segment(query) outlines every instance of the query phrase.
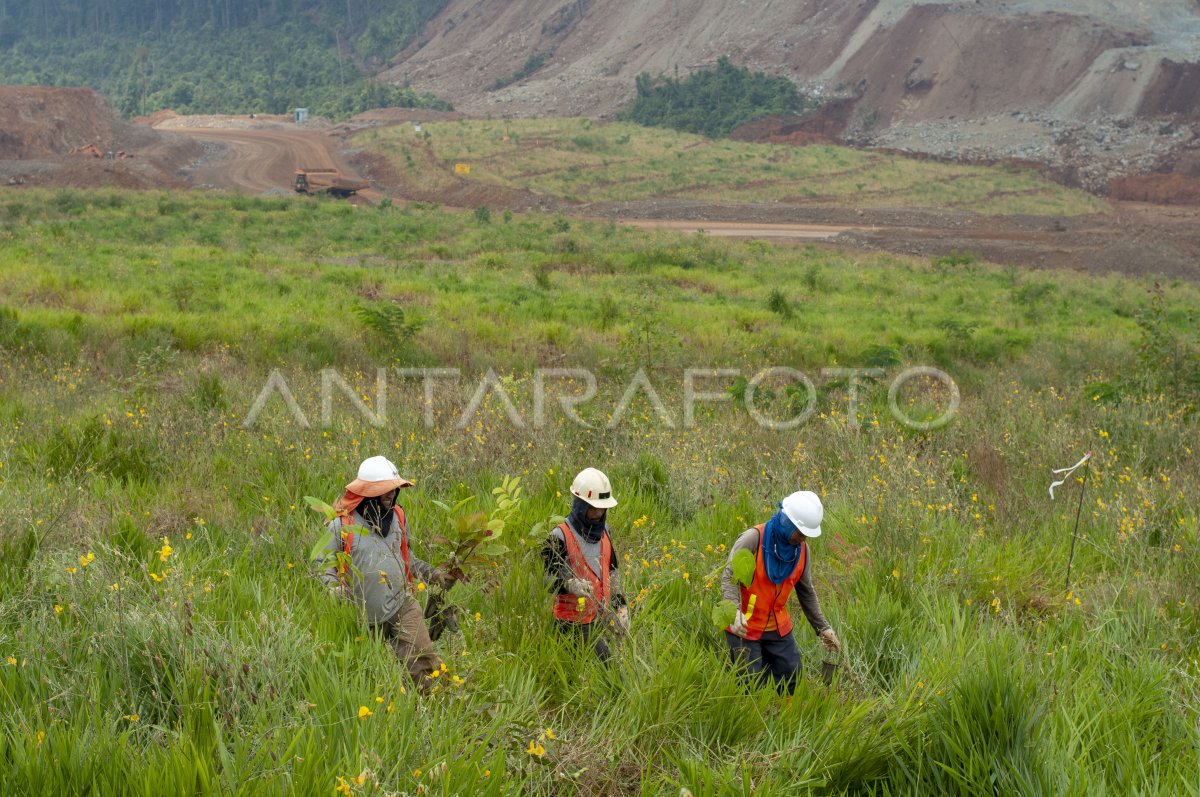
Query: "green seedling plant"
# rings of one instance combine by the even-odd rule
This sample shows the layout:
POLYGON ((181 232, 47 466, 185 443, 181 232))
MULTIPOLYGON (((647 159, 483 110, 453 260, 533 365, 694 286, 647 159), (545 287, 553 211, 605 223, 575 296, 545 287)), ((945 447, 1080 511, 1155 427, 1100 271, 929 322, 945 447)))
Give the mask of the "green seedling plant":
POLYGON ((505 477, 501 485, 492 489, 495 505, 490 513, 470 509, 476 504, 477 496, 469 496, 452 505, 435 500, 430 503, 444 513, 443 526, 446 532, 430 536, 430 541, 444 550, 445 557, 437 566, 452 578, 450 586, 432 585, 424 613, 430 624, 431 638, 438 639, 446 629, 458 630, 457 609, 448 599, 449 592, 457 581, 469 581, 473 575, 485 568, 495 569, 497 560, 509 552, 508 546, 499 540, 512 516, 519 511, 522 502, 520 477, 505 477))
MULTIPOLYGON (((309 556, 310 566, 319 567, 326 563, 328 550, 334 534, 326 528, 316 541, 310 550, 309 556)), ((334 555, 334 561, 337 565, 337 571, 343 583, 347 582, 347 572, 361 578, 362 574, 353 563, 350 555, 344 550, 339 548, 334 555)), ((340 515, 338 511, 324 500, 311 496, 304 496, 304 502, 313 510, 323 515, 327 525, 340 515)), ((366 527, 345 526, 341 532, 343 536, 353 527, 355 533, 370 534, 370 529, 366 527)))
POLYGON ((520 477, 505 477, 501 485, 492 489, 495 505, 490 512, 470 509, 477 503, 477 496, 469 496, 451 505, 436 500, 429 502, 444 513, 444 533, 432 535, 429 540, 444 549, 444 559, 437 565, 457 581, 469 581, 474 572, 490 565, 509 552, 508 546, 499 540, 513 516, 519 511, 522 503, 520 477))
MULTIPOLYGON (((751 585, 756 565, 755 556, 745 549, 736 552, 731 559, 733 581, 747 588, 751 585)), ((732 624, 737 615, 738 607, 736 603, 727 599, 723 599, 715 605, 712 611, 712 621, 717 628, 722 629, 726 628, 732 624)))

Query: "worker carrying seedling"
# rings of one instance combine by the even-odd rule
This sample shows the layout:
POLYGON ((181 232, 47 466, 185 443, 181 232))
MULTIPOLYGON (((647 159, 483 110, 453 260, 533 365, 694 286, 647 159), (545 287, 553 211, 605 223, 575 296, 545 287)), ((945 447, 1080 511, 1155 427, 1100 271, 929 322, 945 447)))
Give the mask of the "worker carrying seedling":
POLYGON ((732 549, 729 563, 721 574, 722 597, 738 607, 733 621, 725 630, 734 665, 745 667, 747 676, 757 680, 769 675, 779 691, 792 695, 801 669, 801 663, 787 607, 788 598, 794 590, 803 613, 827 650, 837 652, 841 646, 836 634, 822 613, 810 578, 810 556, 806 539, 821 535, 823 507, 819 497, 811 491, 799 491, 784 498, 773 518, 741 533, 732 549))
POLYGON ((413 482, 401 477, 396 466, 382 455, 363 460, 358 470, 357 478, 346 486, 344 494, 333 507, 338 513, 328 525, 332 538, 326 550, 328 565, 322 573, 322 580, 335 596, 351 598, 364 609, 368 622, 383 634, 399 659, 405 663, 415 685, 424 691, 429 685, 429 674, 440 667, 421 608, 415 597, 415 583, 429 582, 447 589, 453 585, 453 577, 414 556, 410 549, 407 517, 397 499, 400 488, 412 486, 413 482))
POLYGON ((622 637, 628 633, 630 620, 625 598, 620 589, 619 558, 614 550, 606 522, 607 509, 617 505, 608 476, 594 468, 588 468, 578 473, 571 486, 573 501, 570 513, 564 522, 550 532, 542 551, 546 586, 556 594, 554 616, 560 630, 575 637, 580 644, 591 647, 602 662, 607 662, 613 653, 600 632, 610 629, 622 637))

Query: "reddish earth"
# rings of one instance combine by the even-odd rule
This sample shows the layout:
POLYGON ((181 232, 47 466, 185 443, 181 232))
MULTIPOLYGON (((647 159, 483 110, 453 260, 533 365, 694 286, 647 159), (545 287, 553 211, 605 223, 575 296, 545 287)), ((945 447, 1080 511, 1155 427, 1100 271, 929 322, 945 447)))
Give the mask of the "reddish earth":
POLYGON ((1190 177, 1177 174, 1162 175, 1130 176, 1115 179, 1110 185, 1110 195, 1113 199, 1128 200, 1168 205, 1200 205, 1200 177, 1190 177))
MULTIPOLYGON (((726 205, 675 198, 625 203, 575 204, 526 192, 451 180, 446 190, 417 192, 405 190, 384 159, 354 150, 352 133, 365 127, 413 118, 406 112, 381 113, 334 129, 300 127, 281 117, 211 117, 198 121, 164 114, 155 120, 158 129, 119 122, 89 90, 0 89, 0 185, 154 188, 208 187, 253 194, 291 192, 294 168, 333 168, 370 181, 373 187, 361 200, 376 201, 386 195, 396 199, 431 201, 450 206, 552 212, 686 231, 704 230, 707 234, 813 242, 922 256, 939 256, 966 250, 994 263, 1145 275, 1150 274, 1200 280, 1200 207, 1169 207, 1115 201, 1109 214, 1085 218, 983 217, 967 213, 936 211, 830 209, 794 204, 726 205), (69 148, 94 143, 103 151, 123 149, 135 155, 125 162, 65 155, 69 148)), ((1118 189, 1123 192, 1150 191, 1154 184, 1128 183, 1118 189)))

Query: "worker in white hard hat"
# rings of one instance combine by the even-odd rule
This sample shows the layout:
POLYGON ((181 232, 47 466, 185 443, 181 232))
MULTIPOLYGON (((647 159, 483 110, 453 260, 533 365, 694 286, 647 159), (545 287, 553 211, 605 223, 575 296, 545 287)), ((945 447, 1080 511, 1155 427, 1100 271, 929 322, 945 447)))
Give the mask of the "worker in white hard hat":
POLYGON ((801 669, 801 663, 786 602, 793 591, 807 620, 827 650, 836 652, 842 648, 837 636, 822 613, 811 580, 808 540, 820 536, 824 508, 818 495, 810 491, 798 491, 784 498, 775 514, 768 521, 744 531, 733 546, 729 563, 722 573, 721 584, 723 597, 739 606, 734 621, 725 631, 734 665, 744 667, 748 676, 756 680, 769 676, 779 691, 792 695, 801 669), (754 554, 756 565, 750 586, 733 583, 733 556, 742 549, 754 554))
POLYGON ((606 521, 607 510, 617 505, 608 476, 594 468, 588 468, 578 473, 571 486, 572 508, 565 521, 549 533, 542 554, 546 585, 555 595, 554 616, 560 629, 575 636, 585 647, 591 647, 603 663, 611 659, 611 649, 601 634, 601 624, 608 625, 619 635, 627 635, 629 628, 629 612, 620 584, 619 559, 613 548, 606 521))
POLYGON ((364 610, 367 621, 387 639, 399 659, 405 663, 416 686, 423 690, 429 687, 430 675, 439 665, 420 604, 415 597, 415 584, 425 582, 449 589, 455 579, 416 557, 410 550, 407 517, 397 499, 400 489, 412 486, 413 482, 401 477, 396 466, 382 455, 362 461, 355 480, 349 483, 335 505, 338 514, 329 525, 332 539, 326 552, 328 565, 321 578, 335 596, 350 598, 364 610), (351 567, 337 561, 337 552, 348 554, 351 567))

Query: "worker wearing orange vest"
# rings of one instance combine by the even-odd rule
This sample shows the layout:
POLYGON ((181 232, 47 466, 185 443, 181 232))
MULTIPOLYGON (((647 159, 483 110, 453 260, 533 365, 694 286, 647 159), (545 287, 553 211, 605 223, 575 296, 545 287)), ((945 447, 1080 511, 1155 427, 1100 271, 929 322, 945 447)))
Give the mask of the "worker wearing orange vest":
POLYGON ((560 629, 575 636, 585 646, 590 646, 604 663, 611 659, 611 649, 598 631, 597 619, 621 635, 628 634, 629 616, 626 601, 620 589, 619 559, 614 551, 606 522, 606 510, 617 505, 607 475, 594 468, 587 468, 577 475, 571 486, 573 501, 571 512, 564 522, 551 531, 543 548, 542 557, 547 587, 555 593, 554 616, 560 629))
POLYGON ((346 486, 345 492, 335 505, 338 514, 329 525, 332 538, 326 553, 329 564, 322 574, 322 580, 336 597, 351 597, 363 610, 369 624, 381 631, 400 660, 405 663, 415 684, 422 689, 428 688, 429 674, 440 667, 419 602, 415 598, 415 583, 430 582, 447 589, 454 584, 453 578, 418 558, 410 550, 407 516, 397 501, 399 490, 414 483, 399 475, 397 467, 382 455, 362 461, 355 480, 346 486), (348 554, 353 568, 337 563, 337 552, 348 554))
POLYGON ((723 597, 734 602, 739 608, 734 621, 725 631, 734 665, 745 667, 747 675, 756 680, 768 675, 781 693, 793 694, 801 667, 799 653, 792 632, 792 622, 786 605, 793 591, 805 616, 827 650, 838 651, 841 646, 836 634, 822 613, 809 574, 810 556, 806 539, 820 536, 823 507, 819 497, 814 492, 800 491, 785 497, 773 518, 745 531, 735 542, 721 580, 723 597), (734 584, 732 574, 732 557, 740 550, 748 550, 755 555, 755 571, 749 587, 734 584))

